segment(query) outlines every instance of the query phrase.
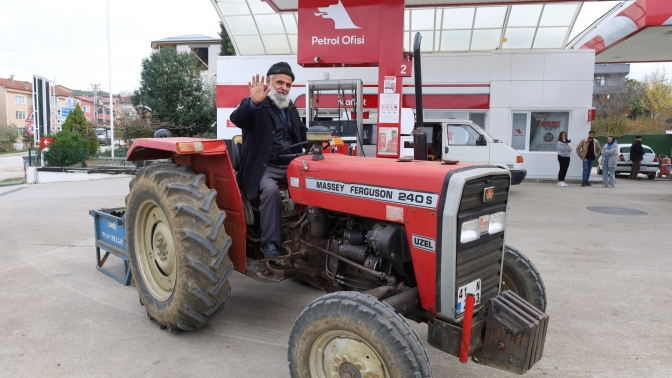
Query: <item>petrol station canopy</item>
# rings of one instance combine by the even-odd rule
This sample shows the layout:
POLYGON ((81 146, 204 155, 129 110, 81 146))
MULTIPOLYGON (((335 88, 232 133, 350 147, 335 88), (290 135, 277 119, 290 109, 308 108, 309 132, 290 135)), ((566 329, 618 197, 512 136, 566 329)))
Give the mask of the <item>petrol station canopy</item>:
MULTIPOLYGON (((619 4, 604 16, 594 15, 597 20, 584 32, 572 31, 585 1, 556 0, 457 0, 405 0, 404 49, 410 52, 413 35, 420 31, 423 36, 421 49, 426 52, 476 52, 498 50, 506 50, 580 48, 591 48, 596 50, 596 63, 616 62, 672 61, 672 7, 667 0, 629 0, 619 4), (576 39, 570 40, 570 35, 577 35, 576 39)), ((297 54, 298 20, 298 0, 211 0, 231 37, 237 55, 260 55, 297 54)))

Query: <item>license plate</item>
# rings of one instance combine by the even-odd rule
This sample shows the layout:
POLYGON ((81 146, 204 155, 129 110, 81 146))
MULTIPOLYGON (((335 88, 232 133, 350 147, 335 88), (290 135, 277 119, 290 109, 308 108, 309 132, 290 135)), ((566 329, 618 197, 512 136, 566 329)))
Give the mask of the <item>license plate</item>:
POLYGON ((466 304, 466 300, 467 294, 473 294, 475 298, 474 306, 480 304, 481 300, 481 278, 471 282, 458 288, 457 294, 456 313, 460 314, 464 313, 466 304))
POLYGON ((479 224, 480 228, 479 229, 481 234, 487 233, 489 228, 489 221, 490 215, 484 215, 479 217, 479 224))

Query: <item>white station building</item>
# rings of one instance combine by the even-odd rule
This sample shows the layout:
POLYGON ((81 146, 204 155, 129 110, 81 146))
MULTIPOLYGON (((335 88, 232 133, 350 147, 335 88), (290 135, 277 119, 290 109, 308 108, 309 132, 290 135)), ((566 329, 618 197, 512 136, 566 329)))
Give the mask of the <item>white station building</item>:
MULTIPOLYGON (((557 178, 558 165, 554 139, 550 144, 553 150, 548 151, 547 143, 534 145, 535 135, 545 131, 536 129, 538 118, 545 118, 548 130, 566 130, 570 138, 577 141, 584 137, 590 129, 588 112, 592 105, 593 75, 595 56, 592 50, 549 50, 545 51, 499 51, 475 54, 428 54, 422 58, 424 115, 424 122, 446 121, 451 118, 470 119, 484 128, 493 138, 498 139, 520 151, 530 178, 557 178)), ((302 68, 295 63, 295 56, 264 56, 260 57, 219 57, 217 75, 218 139, 230 139, 242 131, 228 122, 230 115, 242 99, 250 94, 246 84, 254 74, 264 75, 270 66, 277 61, 289 61, 296 76, 295 84, 290 93, 299 108, 305 105, 305 82, 309 80, 337 79, 362 79, 365 85, 365 100, 369 100, 367 92, 375 101, 365 101, 364 110, 368 117, 364 124, 375 124, 377 117, 377 68, 302 68)), ((415 108, 413 77, 404 79, 404 107, 415 108)), ((581 174, 581 161, 573 159, 567 176, 579 178, 581 174)), ((332 107, 321 111, 337 110, 332 107)), ((372 138, 365 138, 365 144, 372 138)))
MULTIPOLYGON (((589 116, 591 112, 596 48, 566 48, 584 39, 594 41, 596 25, 591 26, 590 36, 585 31, 569 42, 569 38, 583 2, 549 1, 545 4, 520 2, 523 4, 476 6, 410 8, 406 10, 404 30, 406 50, 411 52, 411 38, 418 31, 423 34, 422 78, 425 123, 452 119, 469 119, 480 125, 493 137, 518 150, 523 157, 528 178, 557 178, 558 166, 555 142, 560 131, 567 131, 573 146, 591 130, 589 116)), ((243 98, 249 95, 247 83, 254 74, 264 75, 271 65, 279 61, 286 61, 292 66, 296 79, 290 94, 299 109, 305 108, 305 83, 309 80, 361 79, 364 84, 364 107, 365 121, 374 136, 377 117, 378 68, 374 67, 304 68, 297 64, 297 13, 291 11, 297 0, 267 2, 259 0, 236 1, 212 0, 232 39, 239 56, 218 57, 217 66, 218 139, 230 139, 241 131, 229 122, 229 116, 243 98), (279 9, 285 2, 287 9, 279 9)), ((404 77, 403 82, 402 107, 415 109, 414 77, 404 77)), ((620 4, 599 21, 605 23, 616 18, 621 10, 646 0, 636 0, 620 4)), ((324 99, 319 111, 337 118, 339 111, 337 102, 324 99)), ((567 178, 579 179, 581 175, 581 163, 578 158, 572 158, 567 178)), ((346 93, 341 114, 342 119, 348 116, 347 101, 350 94, 346 93)), ((364 136, 365 149, 376 140, 364 136)), ((468 5, 468 0, 457 2, 468 5)))

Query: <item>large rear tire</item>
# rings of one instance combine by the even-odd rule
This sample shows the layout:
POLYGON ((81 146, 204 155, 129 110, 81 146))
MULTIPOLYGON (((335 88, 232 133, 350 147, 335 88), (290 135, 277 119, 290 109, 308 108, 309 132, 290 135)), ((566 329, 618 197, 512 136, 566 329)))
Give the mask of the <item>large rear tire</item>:
POLYGON ((337 292, 322 296, 307 306, 296 321, 290 335, 288 354, 290 373, 293 378, 373 377, 388 378, 423 378, 432 376, 427 354, 417 334, 400 315, 396 313, 392 307, 372 296, 354 292, 337 292))
POLYGON ((505 245, 505 250, 502 275, 502 284, 501 291, 510 290, 517 294, 543 312, 546 312, 547 303, 547 299, 545 286, 540 274, 536 268, 532 263, 524 254, 508 245, 505 245))
POLYGON ((195 329, 208 323, 224 306, 224 302, 230 292, 228 279, 234 267, 227 254, 232 240, 225 232, 223 224, 226 215, 218 208, 215 200, 217 191, 206 188, 204 174, 196 174, 188 167, 168 163, 153 165, 140 171, 130 183, 130 192, 126 199, 126 226, 129 261, 136 288, 150 319, 156 320, 159 326, 174 331, 195 329))

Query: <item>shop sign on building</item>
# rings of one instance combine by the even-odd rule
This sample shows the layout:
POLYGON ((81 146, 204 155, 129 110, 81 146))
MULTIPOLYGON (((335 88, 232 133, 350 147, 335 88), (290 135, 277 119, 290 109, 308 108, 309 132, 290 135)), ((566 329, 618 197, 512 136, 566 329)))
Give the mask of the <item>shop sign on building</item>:
POLYGON ((298 63, 303 66, 328 66, 336 64, 355 65, 377 65, 379 58, 379 38, 380 6, 381 0, 304 0, 299 2, 298 33, 298 63))

